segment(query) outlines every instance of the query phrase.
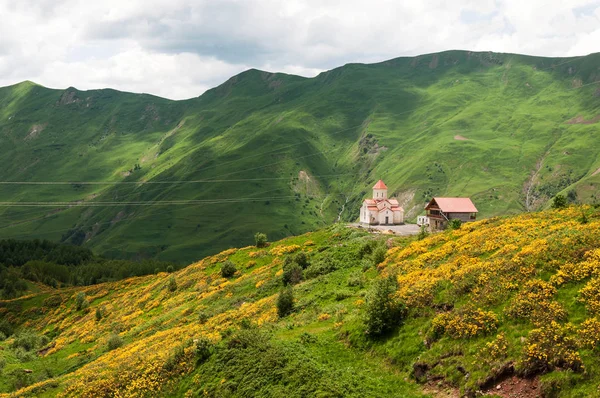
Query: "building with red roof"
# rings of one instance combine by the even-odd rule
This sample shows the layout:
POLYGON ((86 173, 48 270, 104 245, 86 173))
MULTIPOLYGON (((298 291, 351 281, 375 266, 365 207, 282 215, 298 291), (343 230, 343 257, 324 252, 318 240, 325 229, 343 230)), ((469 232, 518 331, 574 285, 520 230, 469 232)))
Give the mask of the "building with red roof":
POLYGON ((427 222, 432 230, 441 230, 446 228, 450 220, 457 219, 463 222, 468 222, 475 221, 478 211, 470 198, 458 197, 434 197, 425 207, 427 214, 427 220, 421 222, 427 222))
POLYGON ((373 187, 373 199, 365 199, 360 211, 360 222, 364 224, 373 225, 395 225, 404 223, 404 211, 395 198, 389 199, 387 196, 388 192, 388 188, 382 180, 379 180, 373 187))

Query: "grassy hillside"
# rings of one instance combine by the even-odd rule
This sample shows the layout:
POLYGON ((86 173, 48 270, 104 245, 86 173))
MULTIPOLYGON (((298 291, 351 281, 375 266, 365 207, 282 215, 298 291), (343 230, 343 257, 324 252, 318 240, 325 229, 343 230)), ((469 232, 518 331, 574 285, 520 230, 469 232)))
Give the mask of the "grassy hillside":
POLYGON ((301 396, 412 397, 451 394, 474 396, 478 390, 508 397, 517 392, 526 397, 543 396, 576 397, 595 395, 600 381, 598 349, 599 329, 600 211, 587 206, 483 220, 422 239, 377 237, 341 225, 272 243, 265 248, 230 249, 174 273, 135 278, 91 287, 41 291, 20 299, 0 302, 0 330, 16 329, 0 346, 2 368, 0 391, 7 394, 19 389, 14 396, 301 396), (293 282, 294 308, 290 315, 278 316, 278 303, 283 280, 293 282), (388 332, 382 335, 368 334, 377 319, 386 321, 388 332), (230 260, 238 270, 228 278, 221 276, 222 266, 230 260), (393 319, 385 318, 386 308, 401 308, 393 319), (386 294, 374 294, 377 286, 395 286, 386 294))
POLYGON ((453 51, 394 60, 371 65, 351 64, 308 78, 249 70, 194 99, 177 101, 107 90, 52 90, 27 82, 0 89, 0 181, 27 182, 109 182, 113 184, 14 185, 0 184, 1 202, 69 202, 31 207, 0 207, 0 237, 38 237, 84 244, 100 254, 118 257, 150 257, 187 263, 225 248, 250 244, 256 230, 278 239, 324 226, 338 219, 356 220, 360 203, 376 180, 382 177, 404 205, 409 219, 417 216, 430 195, 469 195, 485 217, 543 208, 551 197, 561 192, 575 201, 595 202, 600 178, 600 162, 597 143, 600 106, 600 54, 570 58, 545 58, 506 54, 453 51))

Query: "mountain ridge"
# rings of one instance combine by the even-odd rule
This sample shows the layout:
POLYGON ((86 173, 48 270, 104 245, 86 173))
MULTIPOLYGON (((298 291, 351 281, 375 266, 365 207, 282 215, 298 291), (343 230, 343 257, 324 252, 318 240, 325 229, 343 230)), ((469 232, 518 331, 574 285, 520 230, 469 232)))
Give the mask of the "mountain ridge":
POLYGON ((0 236, 5 237, 39 237, 86 245, 101 254, 119 257, 154 257, 184 263, 228 247, 249 244, 255 231, 263 231, 276 238, 302 233, 341 220, 356 220, 360 203, 376 180, 382 177, 407 210, 408 219, 415 218, 430 195, 471 196, 484 217, 544 208, 555 194, 562 193, 574 201, 595 202, 599 182, 600 155, 592 144, 598 136, 595 124, 585 124, 600 114, 600 90, 592 84, 600 78, 600 54, 560 59, 485 52, 450 51, 413 57, 403 57, 372 64, 348 64, 310 78, 254 70, 244 71, 198 97, 179 101, 109 90, 56 90, 30 85, 0 89, 0 160, 0 181, 107 181, 114 185, 49 186, 0 185, 0 198, 14 206, 0 208, 0 236), (43 201, 69 204, 23 208, 16 203, 43 201), (184 204, 165 204, 142 207, 129 202, 157 202, 188 201, 184 204), (169 186, 143 182, 180 181, 169 186), (190 181, 237 180, 228 182, 190 183, 190 181), (115 202, 103 208, 93 202, 115 202))

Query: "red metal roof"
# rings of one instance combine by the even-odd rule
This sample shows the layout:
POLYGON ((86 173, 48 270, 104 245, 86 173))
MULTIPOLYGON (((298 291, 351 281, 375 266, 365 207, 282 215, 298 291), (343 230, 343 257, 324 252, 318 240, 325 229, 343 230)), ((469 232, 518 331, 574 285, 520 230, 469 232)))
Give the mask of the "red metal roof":
POLYGON ((388 189, 388 188, 382 180, 380 179, 373 187, 373 189, 388 189))
POLYGON ((434 197, 428 204, 424 209, 429 209, 432 205, 437 204, 441 211, 448 213, 477 213, 478 211, 472 202, 470 198, 454 198, 434 197))

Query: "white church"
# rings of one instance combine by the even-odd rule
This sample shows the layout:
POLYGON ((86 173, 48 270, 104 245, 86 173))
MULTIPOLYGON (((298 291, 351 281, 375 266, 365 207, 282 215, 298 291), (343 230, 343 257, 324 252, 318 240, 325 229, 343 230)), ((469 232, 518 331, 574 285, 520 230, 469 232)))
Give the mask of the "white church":
POLYGON ((395 199, 387 199, 388 188, 383 181, 379 180, 373 187, 373 199, 365 199, 361 208, 360 217, 360 222, 364 224, 373 225, 395 225, 404 223, 404 212, 403 208, 399 206, 399 202, 395 199))

